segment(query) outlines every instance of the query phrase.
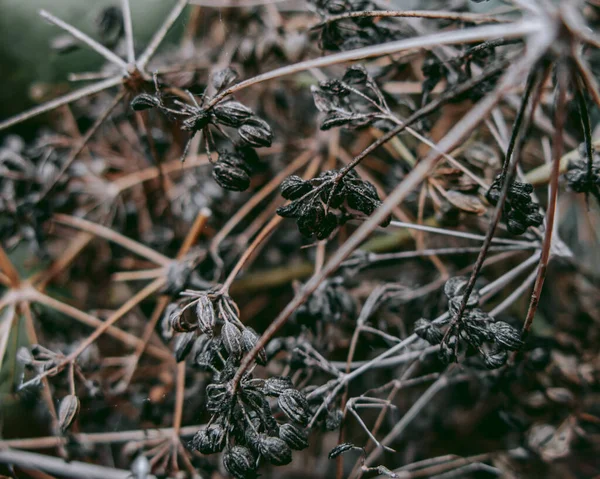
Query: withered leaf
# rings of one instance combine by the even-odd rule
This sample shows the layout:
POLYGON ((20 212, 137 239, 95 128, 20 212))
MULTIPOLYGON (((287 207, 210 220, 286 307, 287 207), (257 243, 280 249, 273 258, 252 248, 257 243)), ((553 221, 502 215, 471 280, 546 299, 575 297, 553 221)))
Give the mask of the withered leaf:
POLYGON ((482 215, 486 212, 486 208, 478 197, 472 195, 468 195, 454 190, 449 190, 446 196, 447 200, 453 205, 459 209, 466 212, 475 214, 482 215))

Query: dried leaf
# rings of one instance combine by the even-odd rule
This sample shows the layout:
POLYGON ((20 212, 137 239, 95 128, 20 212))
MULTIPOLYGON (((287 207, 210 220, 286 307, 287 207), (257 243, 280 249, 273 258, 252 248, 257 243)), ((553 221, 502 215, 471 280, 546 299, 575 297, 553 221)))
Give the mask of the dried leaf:
POLYGON ((466 212, 475 214, 482 215, 486 212, 486 208, 478 197, 472 195, 468 195, 454 190, 449 190, 447 193, 446 198, 450 203, 459 209, 466 212))

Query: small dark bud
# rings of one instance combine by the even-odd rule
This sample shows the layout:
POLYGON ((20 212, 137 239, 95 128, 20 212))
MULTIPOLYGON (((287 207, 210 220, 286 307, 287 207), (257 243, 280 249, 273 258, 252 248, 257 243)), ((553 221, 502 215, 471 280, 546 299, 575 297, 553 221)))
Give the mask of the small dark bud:
POLYGON ((251 451, 247 447, 236 445, 225 451, 223 455, 223 464, 228 472, 237 479, 252 479, 256 477, 256 461, 251 451))
POLYGON ((269 396, 277 397, 285 391, 289 389, 293 389, 293 384, 290 377, 285 376, 279 377, 271 377, 265 380, 263 388, 265 394, 269 396))
POLYGON ((346 452, 356 448, 353 443, 342 443, 337 446, 330 451, 329 456, 328 454, 329 459, 333 459, 346 452))
POLYGON ((462 294, 468 282, 467 278, 461 276, 459 277, 452 277, 447 280, 444 286, 444 292, 447 298, 450 299, 462 294))
POLYGON ((455 348, 458 340, 456 336, 450 336, 446 342, 442 342, 438 354, 440 360, 445 364, 449 364, 457 361, 457 357, 455 352, 455 348))
POLYGON ((303 450, 309 446, 307 438, 307 434, 302 430, 291 424, 284 424, 279 427, 279 436, 291 449, 296 450, 303 450))
POLYGON ((483 357, 483 361, 485 365, 488 369, 497 369, 503 366, 506 362, 508 358, 508 353, 504 350, 496 350, 484 355, 483 357))
POLYGON ((249 188, 251 180, 248 172, 239 166, 224 160, 220 159, 214 164, 213 171, 213 177, 218 184, 223 188, 232 191, 243 191, 249 188))
POLYGON ((174 351, 176 360, 178 363, 184 360, 191 350, 195 340, 196 334, 195 332, 188 332, 177 335, 179 336, 176 339, 174 351))
POLYGON ((439 328, 430 321, 424 318, 421 318, 415 322, 414 332, 420 337, 428 342, 433 345, 438 344, 443 340, 443 334, 439 328))
POLYGON ((300 198, 313 189, 312 185, 307 181, 296 175, 291 175, 284 180, 281 185, 281 194, 283 198, 290 200, 294 200, 300 198))
POLYGON ((181 308, 175 304, 167 310, 169 313, 168 322, 173 331, 182 333, 183 332, 187 332, 194 331, 198 326, 197 322, 190 320, 190 316, 181 308))
POLYGON ((130 104, 133 110, 138 111, 142 111, 148 109, 154 108, 160 105, 160 100, 155 96, 144 93, 142 93, 133 98, 130 104))
POLYGON ((493 336, 494 341, 500 346, 508 350, 518 350, 523 344, 520 333, 516 328, 502 321, 498 321, 489 325, 489 329, 493 336))
POLYGON ((308 425, 310 415, 309 410, 309 406, 305 396, 300 392, 294 389, 286 389, 278 396, 278 404, 280 408, 288 418, 304 426, 308 425))
POLYGON ((220 91, 228 87, 234 83, 238 77, 238 73, 232 68, 228 67, 213 74, 212 79, 212 83, 214 88, 218 91, 220 91))
POLYGON ((330 212, 324 216, 324 218, 317 224, 315 232, 316 238, 319 240, 323 240, 327 238, 334 232, 338 225, 338 219, 336 215, 330 212))
MULTIPOLYGON (((242 347, 243 351, 247 353, 252 350, 257 343, 260 338, 252 328, 246 327, 242 332, 241 339, 242 347)), ((267 357, 264 348, 261 348, 258 353, 256 357, 256 361, 259 365, 263 366, 267 364, 267 357)))
POLYGON ((240 331, 237 326, 232 323, 233 322, 226 321, 223 326, 221 333, 221 336, 223 341, 223 345, 228 353, 233 356, 238 357, 242 350, 242 337, 240 331))
POLYGON ((212 454, 220 452, 224 449, 226 442, 226 436, 225 429, 219 424, 212 424, 206 428, 197 432, 194 436, 190 443, 190 447, 198 451, 203 454, 212 454))
POLYGON ((218 122, 226 126, 237 128, 243 125, 247 120, 253 116, 252 110, 241 103, 236 101, 227 101, 215 105, 212 111, 218 122))
POLYGON ((213 305, 208 295, 202 294, 198 300, 196 307, 196 314, 199 326, 201 331, 208 336, 213 336, 213 329, 216 323, 216 317, 213 305))
POLYGON ((268 147, 272 145, 273 135, 270 127, 264 120, 254 117, 248 121, 238 129, 238 133, 241 139, 250 146, 255 147, 268 147))
POLYGON ((213 383, 208 385, 206 389, 206 393, 207 401, 206 406, 208 411, 212 412, 216 412, 223 410, 227 408, 231 399, 231 394, 227 385, 223 383, 217 384, 213 383))
POLYGON ((292 460, 292 452, 290 447, 283 440, 278 437, 269 436, 261 434, 259 442, 259 450, 261 455, 269 462, 274 465, 280 466, 289 464, 292 460))
POLYGON ((69 427, 71 425, 79 410, 80 404, 79 400, 77 396, 73 394, 69 394, 62 399, 59 406, 58 415, 58 427, 63 434, 69 427))

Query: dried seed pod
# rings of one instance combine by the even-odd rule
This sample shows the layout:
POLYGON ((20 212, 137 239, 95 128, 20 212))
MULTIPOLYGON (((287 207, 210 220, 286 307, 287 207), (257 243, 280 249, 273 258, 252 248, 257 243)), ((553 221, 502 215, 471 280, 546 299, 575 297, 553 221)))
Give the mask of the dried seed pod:
POLYGON ((223 383, 215 383, 207 385, 206 392, 207 401, 206 406, 208 411, 213 412, 218 412, 226 409, 229 405, 231 398, 231 393, 227 384, 223 383))
MULTIPOLYGON (((259 337, 253 329, 247 326, 242 332, 241 339, 242 347, 243 351, 247 353, 252 350, 257 343, 259 339, 259 337)), ((267 357, 264 348, 260 348, 256 357, 256 361, 258 364, 263 366, 267 364, 267 357)))
POLYGON ((239 102, 231 100, 231 101, 222 102, 215 105, 212 111, 218 122, 226 126, 237 128, 241 126, 254 115, 251 109, 239 102))
POLYGON ((444 286, 444 292, 447 298, 450 299, 461 294, 464 290, 467 284, 468 280, 466 277, 458 276, 460 277, 452 277, 447 280, 444 286))
POLYGON ((235 165, 230 162, 219 159, 214 165, 212 174, 216 182, 223 188, 232 191, 245 191, 250 185, 250 177, 247 171, 239 166, 235 165))
POLYGON ((270 126, 263 120, 254 116, 238 129, 238 134, 243 141, 250 146, 255 147, 269 147, 272 143, 273 135, 270 126))
POLYGON ((168 320, 168 324, 172 330, 179 333, 186 332, 194 331, 198 326, 197 322, 193 321, 190 321, 190 316, 180 307, 176 304, 172 304, 166 309, 165 314, 169 313, 168 320))
POLYGON ((366 84, 370 77, 367 71, 363 66, 359 65, 355 65, 348 68, 341 80, 346 84, 358 86, 366 84))
POLYGON ((208 336, 212 336, 214 327, 216 323, 216 316, 213 304, 208 295, 204 294, 200 296, 196 305, 196 314, 199 327, 202 332, 208 336))
POLYGON ((77 396, 73 394, 69 394, 62 399, 59 406, 58 415, 58 426, 61 433, 65 433, 66 431, 72 423, 77 414, 79 410, 80 404, 79 400, 77 396))
POLYGON ((424 318, 421 318, 415 322, 414 331, 417 335, 428 342, 433 345, 438 344, 443 340, 443 334, 439 328, 430 321, 424 318))
POLYGON ((212 424, 204 429, 197 432, 189 444, 189 446, 203 454, 211 454, 222 451, 226 444, 226 430, 219 424, 212 424))
POLYGON ((520 333, 516 328, 502 321, 497 321, 499 322, 489 324, 489 329, 493 337, 493 340, 501 347, 508 350, 518 350, 523 344, 520 333))
POLYGON ((335 409, 328 412, 327 416, 325 420, 325 429, 328 431, 333 431, 338 429, 341 425, 343 418, 343 413, 341 409, 335 409))
POLYGON ((327 238, 334 232, 338 225, 338 218, 334 213, 328 212, 324 217, 318 224, 315 231, 315 235, 318 240, 323 240, 327 238))
POLYGON ((236 445, 226 450, 223 456, 223 464, 228 472, 237 479, 252 479, 256 477, 256 460, 251 451, 247 447, 236 445))
POLYGON ((449 364, 457 361, 457 358, 455 350, 458 340, 456 336, 450 336, 446 342, 442 342, 438 354, 439 359, 445 364, 449 364))
POLYGON ((278 396, 278 404, 280 408, 288 418, 304 426, 308 425, 310 417, 309 406, 305 396, 300 392, 295 389, 286 389, 278 396))
POLYGON ((174 350, 175 357, 177 362, 183 361, 187 356, 191 350, 194 343, 196 336, 196 332, 191 332, 179 334, 176 340, 174 350))
POLYGON ((284 180, 281 185, 281 194, 283 198, 290 200, 294 200, 300 198, 313 189, 313 187, 309 182, 304 180, 300 177, 296 175, 291 175, 284 180))
POLYGON ((278 437, 270 436, 263 434, 259 436, 259 450, 261 455, 269 462, 274 465, 280 466, 289 464, 292 460, 292 452, 290 447, 283 440, 278 437))
POLYGON ((309 446, 306 432, 302 430, 291 424, 284 424, 279 427, 279 436, 291 449, 296 450, 303 450, 309 446))
POLYGON ((158 97, 145 93, 142 93, 133 98, 130 104, 133 110, 138 111, 142 111, 148 109, 154 108, 160 106, 161 103, 158 97))
POLYGON ((228 87, 234 83, 238 77, 238 73, 231 67, 228 67, 213 74, 212 79, 212 85, 218 92, 228 87))
POLYGON ((357 447, 352 444, 353 443, 342 443, 337 446, 330 451, 329 456, 328 454, 329 459, 333 459, 344 453, 353 449, 357 447))
POLYGON ((503 366, 506 362, 508 358, 508 354, 507 354, 506 350, 495 350, 483 355, 483 361, 485 366, 489 369, 497 369, 503 366))
POLYGON ((279 377, 273 377, 267 378, 264 382, 263 390, 266 395, 277 397, 281 394, 288 389, 293 389, 293 384, 290 377, 286 376, 279 377))
POLYGON ((293 201, 292 203, 279 207, 276 211, 277 214, 285 218, 298 218, 302 213, 306 206, 303 202, 299 201, 293 201))
POLYGON ((223 344, 227 352, 231 355, 237 357, 241 354, 242 350, 242 339, 240 331, 237 326, 232 323, 233 322, 226 321, 223 326, 221 333, 223 344))

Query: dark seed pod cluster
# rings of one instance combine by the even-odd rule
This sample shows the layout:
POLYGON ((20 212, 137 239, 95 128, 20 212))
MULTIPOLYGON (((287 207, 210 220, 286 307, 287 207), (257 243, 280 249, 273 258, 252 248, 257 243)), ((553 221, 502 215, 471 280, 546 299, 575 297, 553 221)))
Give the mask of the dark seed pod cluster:
MULTIPOLYGON (((205 148, 210 159, 210 153, 215 147, 211 125, 219 132, 223 133, 222 126, 237 130, 239 141, 232 144, 234 152, 218 151, 218 159, 214 165, 213 176, 220 186, 231 191, 245 191, 250 185, 251 166, 257 157, 253 148, 267 147, 272 144, 273 134, 269 124, 259 117, 248 107, 228 97, 211 106, 209 102, 213 99, 202 94, 202 104, 198 104, 194 96, 189 92, 192 104, 174 100, 167 105, 156 83, 156 91, 154 95, 143 93, 136 96, 131 102, 132 109, 139 111, 155 108, 161 111, 171 119, 180 121, 182 130, 188 131, 192 134, 184 149, 182 160, 184 159, 192 139, 198 132, 202 132, 205 148)), ((237 74, 230 68, 213 75, 212 82, 218 95, 236 80, 237 74)), ((229 141, 229 136, 223 135, 229 141)))
POLYGON ((585 152, 585 145, 581 145, 580 150, 580 157, 575 160, 571 160, 568 165, 568 170, 565 177, 571 190, 578 193, 593 194, 600 202, 600 154, 593 150, 591 166, 585 152))
POLYGON ((379 120, 384 120, 388 118, 388 108, 383 95, 376 83, 363 66, 353 66, 348 68, 341 79, 333 79, 320 82, 319 87, 313 86, 311 89, 316 107, 321 112, 325 114, 320 125, 321 130, 327 130, 338 127, 349 129, 363 128, 379 120))
MULTIPOLYGON (((306 181, 296 176, 288 177, 282 184, 281 189, 283 197, 292 201, 288 204, 277 209, 277 213, 283 217, 296 219, 299 230, 306 237, 315 237, 320 240, 328 238, 336 229, 350 219, 362 215, 370 215, 381 205, 381 201, 375 188, 372 184, 360 178, 354 170, 347 171, 343 177, 339 170, 330 170, 311 180, 306 181)), ((384 221, 383 226, 389 224, 391 217, 384 221)))
MULTIPOLYGON (((228 472, 237 478, 256 477, 258 466, 262 460, 274 465, 284 465, 292 462, 292 449, 299 450, 308 446, 306 433, 300 428, 307 425, 312 414, 305 395, 296 389, 289 377, 272 377, 265 380, 253 378, 252 373, 245 373, 236 388, 233 381, 244 355, 255 347, 259 339, 258 334, 251 328, 244 326, 239 319, 237 307, 230 297, 219 291, 197 292, 186 304, 171 304, 166 310, 163 329, 180 332, 175 341, 175 355, 178 362, 190 357, 196 367, 213 373, 212 382, 205 388, 206 408, 212 415, 207 427, 197 432, 188 446, 204 454, 223 453, 223 463, 228 472), (279 409, 292 423, 280 423, 274 417, 268 397, 276 398, 279 409)), ((267 365, 266 352, 262 348, 256 356, 256 364, 267 365)))
MULTIPOLYGON (((518 235, 525 233, 530 226, 537 227, 541 225, 543 221, 543 216, 539 210, 539 205, 532 200, 533 186, 528 183, 524 183, 514 180, 509 187, 503 210, 503 218, 507 225, 508 231, 513 234, 518 235)), ((489 202, 494 205, 498 203, 502 189, 503 182, 502 175, 498 175, 493 182, 486 195, 489 202)))
MULTIPOLYGON (((432 344, 440 344, 439 358, 445 363, 456 362, 461 339, 469 347, 479 353, 486 367, 490 369, 495 369, 504 365, 508 358, 508 351, 514 351, 520 349, 522 345, 521 334, 517 329, 505 322, 497 320, 479 308, 479 294, 474 290, 469 297, 464 313, 457 325, 443 342, 444 335, 438 326, 426 319, 422 318, 415 323, 414 330, 415 334, 432 344)), ((464 298, 464 294, 468 279, 463 277, 453 277, 446 282, 444 292, 448 300, 449 314, 450 318, 454 318, 458 312, 464 298)))
MULTIPOLYGON (((405 32, 401 30, 393 23, 384 18, 378 19, 364 17, 360 18, 348 18, 332 22, 325 22, 319 26, 320 42, 321 48, 332 51, 353 49, 389 41, 403 37, 405 32)), ((369 0, 314 0, 317 11, 325 20, 332 15, 369 10, 377 10, 377 5, 369 0)))
POLYGON ((232 380, 235 374, 235 367, 227 360, 222 370, 215 374, 214 382, 207 387, 207 408, 212 415, 209 425, 204 429, 197 432, 189 444, 190 448, 205 454, 211 454, 223 451, 223 463, 228 472, 238 479, 256 477, 258 465, 264 461, 276 466, 289 464, 292 460, 292 450, 301 450, 308 447, 307 434, 303 429, 291 423, 279 423, 273 415, 267 397, 276 397, 279 408, 292 422, 305 427, 311 417, 306 397, 292 386, 291 379, 274 377, 266 380, 253 379, 250 374, 245 374, 235 394, 233 392, 232 380))
MULTIPOLYGON (((457 86, 473 79, 473 66, 483 69, 491 66, 496 62, 500 61, 495 48, 505 43, 504 39, 479 43, 473 46, 466 47, 459 55, 444 61, 433 54, 428 54, 422 63, 422 71, 424 78, 422 85, 422 106, 429 101, 431 92, 441 81, 446 80, 445 91, 450 91, 457 86)), ((463 94, 455 96, 451 102, 461 102, 467 99, 477 101, 494 88, 500 76, 500 72, 480 82, 463 94)))

